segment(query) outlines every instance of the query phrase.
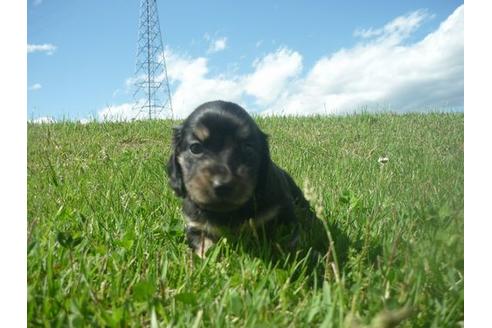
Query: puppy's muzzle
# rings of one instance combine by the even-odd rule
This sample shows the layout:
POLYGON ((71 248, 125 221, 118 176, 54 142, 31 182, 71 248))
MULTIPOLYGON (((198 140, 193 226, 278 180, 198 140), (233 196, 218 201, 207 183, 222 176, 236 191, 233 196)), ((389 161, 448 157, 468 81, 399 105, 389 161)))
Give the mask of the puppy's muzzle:
POLYGON ((221 198, 228 197, 226 196, 230 195, 234 188, 234 180, 232 174, 228 168, 224 165, 217 165, 212 168, 211 173, 211 184, 216 197, 221 198))
POLYGON ((220 198, 226 197, 228 195, 233 191, 234 186, 232 182, 232 179, 228 178, 229 179, 224 179, 221 177, 216 177, 218 178, 214 178, 212 184, 215 195, 220 198))

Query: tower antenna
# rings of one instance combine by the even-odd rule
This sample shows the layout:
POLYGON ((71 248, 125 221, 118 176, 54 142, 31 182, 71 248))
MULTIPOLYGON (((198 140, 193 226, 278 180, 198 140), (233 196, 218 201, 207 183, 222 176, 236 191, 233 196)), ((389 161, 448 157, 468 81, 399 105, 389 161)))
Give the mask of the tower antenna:
POLYGON ((173 111, 170 87, 167 73, 167 69, 160 27, 157 4, 156 0, 141 0, 140 7, 137 45, 136 66, 134 81, 134 107, 137 111, 137 118, 141 118, 147 115, 148 119, 152 119, 169 115, 173 118, 173 111))

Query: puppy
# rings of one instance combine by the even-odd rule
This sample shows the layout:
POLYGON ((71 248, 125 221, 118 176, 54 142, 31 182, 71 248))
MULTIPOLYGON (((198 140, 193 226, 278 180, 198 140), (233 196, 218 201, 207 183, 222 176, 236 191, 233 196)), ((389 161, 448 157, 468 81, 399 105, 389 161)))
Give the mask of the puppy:
POLYGON ((171 186, 177 196, 183 198, 183 210, 186 222, 186 238, 189 245, 201 258, 205 253, 223 234, 237 234, 245 227, 266 227, 266 231, 275 231, 280 224, 288 225, 291 236, 291 245, 295 245, 297 238, 297 226, 298 222, 294 209, 296 204, 308 209, 309 204, 291 177, 283 170, 275 165, 270 158, 269 148, 266 134, 261 131, 255 122, 242 107, 234 103, 221 101, 213 101, 202 104, 191 113, 181 126, 174 128, 172 145, 173 149, 167 165, 167 172, 171 186))

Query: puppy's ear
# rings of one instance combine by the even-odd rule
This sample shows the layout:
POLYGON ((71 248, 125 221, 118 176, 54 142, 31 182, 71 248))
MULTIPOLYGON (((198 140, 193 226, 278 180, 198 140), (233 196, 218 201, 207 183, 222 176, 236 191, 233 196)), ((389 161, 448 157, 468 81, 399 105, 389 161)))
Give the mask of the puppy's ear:
POLYGON ((271 161, 269 149, 268 139, 268 135, 264 133, 260 130, 259 132, 260 136, 261 150, 261 160, 260 164, 256 189, 256 194, 260 193, 264 193, 268 184, 267 180, 271 170, 271 161))
POLYGON ((178 152, 178 148, 182 138, 182 126, 178 126, 173 128, 172 148, 172 152, 167 164, 166 170, 168 175, 171 188, 175 191, 176 195, 180 197, 185 197, 186 191, 184 184, 182 175, 182 171, 177 159, 178 152))

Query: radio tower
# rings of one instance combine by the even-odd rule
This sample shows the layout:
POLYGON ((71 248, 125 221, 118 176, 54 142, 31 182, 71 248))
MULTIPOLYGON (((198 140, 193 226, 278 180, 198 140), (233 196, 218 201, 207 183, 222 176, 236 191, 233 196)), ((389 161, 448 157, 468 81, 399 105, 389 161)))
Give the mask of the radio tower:
POLYGON ((163 113, 168 112, 173 118, 173 112, 170 88, 167 74, 167 70, 163 48, 163 43, 160 28, 158 12, 156 0, 141 0, 140 8, 136 62, 135 81, 134 85, 135 89, 133 96, 134 100, 134 109, 138 110, 137 118, 147 115, 151 119, 158 117, 163 113))

